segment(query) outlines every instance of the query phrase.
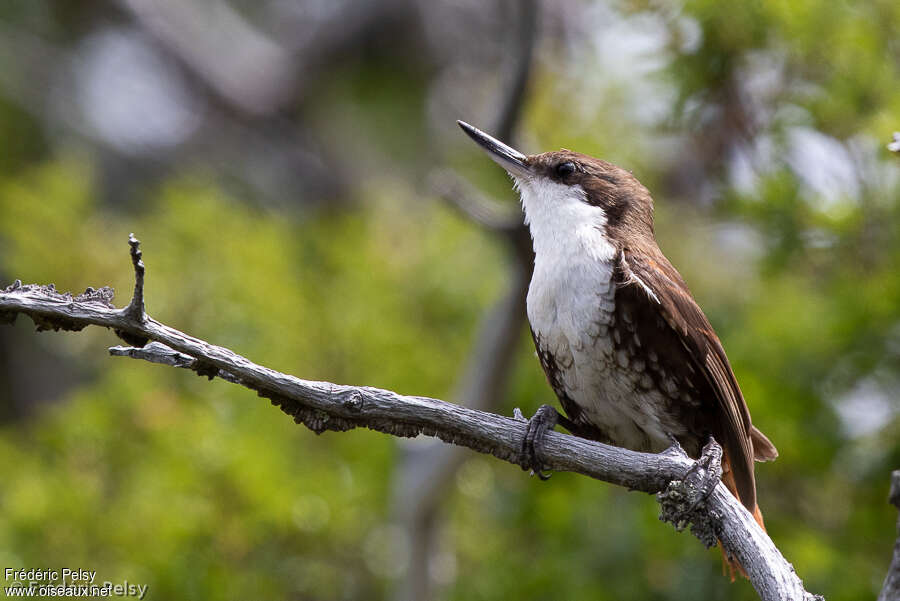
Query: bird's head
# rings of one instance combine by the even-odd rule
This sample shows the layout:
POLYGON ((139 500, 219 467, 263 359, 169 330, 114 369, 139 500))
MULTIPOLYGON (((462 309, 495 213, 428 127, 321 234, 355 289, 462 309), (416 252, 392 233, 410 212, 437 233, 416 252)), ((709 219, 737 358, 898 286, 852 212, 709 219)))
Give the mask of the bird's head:
POLYGON ((597 228, 610 243, 619 248, 632 242, 653 241, 653 204, 649 192, 630 172, 608 162, 568 150, 563 150, 527 156, 467 123, 459 121, 460 127, 489 154, 491 158, 509 173, 519 190, 528 223, 536 244, 576 234, 584 228, 597 228))

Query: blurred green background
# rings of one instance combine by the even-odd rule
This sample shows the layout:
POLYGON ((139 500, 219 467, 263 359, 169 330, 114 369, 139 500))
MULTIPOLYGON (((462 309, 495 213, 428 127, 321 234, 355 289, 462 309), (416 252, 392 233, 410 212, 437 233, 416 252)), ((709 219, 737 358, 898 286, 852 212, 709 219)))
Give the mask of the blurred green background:
MULTIPOLYGON (((456 398, 485 313, 509 286, 514 258, 505 238, 474 223, 441 199, 426 182, 432 169, 449 167, 510 208, 516 204, 508 179, 455 128, 457 117, 493 131, 527 37, 527 3, 515 1, 6 0, 0 7, 0 281, 53 282, 62 291, 111 284, 125 305, 132 286, 126 239, 132 230, 144 242, 148 310, 155 319, 302 378, 384 387, 404 393, 456 398)), ((896 1, 592 2, 546 0, 537 5, 534 55, 513 141, 528 153, 565 147, 602 157, 631 169, 654 192, 659 243, 686 279, 723 341, 757 424, 777 444, 782 456, 757 468, 760 501, 771 536, 810 589, 834 601, 874 598, 885 575, 895 535, 896 510, 886 504, 890 470, 900 466, 900 159, 884 148, 900 121, 900 6, 896 1)), ((93 568, 101 580, 147 583, 149 599, 401 599, 418 550, 398 521, 401 460, 420 448, 367 430, 314 435, 244 388, 145 363, 107 357, 105 347, 118 343, 107 330, 37 335, 24 317, 0 333, 0 567, 93 568)), ((755 599, 751 585, 723 578, 718 553, 658 522, 655 499, 567 473, 542 483, 508 464, 467 451, 440 491, 427 560, 428 596, 438 599, 755 599)), ((507 390, 492 409, 508 415, 516 405, 528 414, 552 397, 521 321, 507 390)))

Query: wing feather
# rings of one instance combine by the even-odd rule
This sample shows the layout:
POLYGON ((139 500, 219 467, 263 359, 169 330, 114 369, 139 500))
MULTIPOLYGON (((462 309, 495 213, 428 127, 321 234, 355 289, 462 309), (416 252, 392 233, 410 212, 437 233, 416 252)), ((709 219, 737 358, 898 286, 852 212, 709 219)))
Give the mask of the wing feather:
POLYGON ((618 268, 621 274, 620 290, 628 291, 631 301, 657 305, 655 311, 661 312, 664 322, 676 336, 683 350, 673 359, 701 374, 707 386, 701 387, 711 392, 712 400, 705 400, 699 409, 713 414, 699 417, 697 421, 707 425, 718 442, 722 445, 735 479, 738 497, 751 512, 756 506, 755 480, 753 464, 754 450, 751 438, 752 426, 748 409, 722 346, 707 318, 694 300, 680 275, 661 253, 637 255, 626 250, 620 251, 618 268))

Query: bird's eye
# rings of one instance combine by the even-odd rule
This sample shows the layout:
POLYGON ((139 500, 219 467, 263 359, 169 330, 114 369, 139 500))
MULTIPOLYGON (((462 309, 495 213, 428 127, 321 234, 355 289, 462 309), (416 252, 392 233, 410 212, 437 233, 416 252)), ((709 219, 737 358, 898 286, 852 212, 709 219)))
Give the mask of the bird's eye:
POLYGON ((556 167, 556 172, 559 177, 565 177, 571 174, 576 170, 576 165, 572 162, 568 161, 558 164, 556 167))

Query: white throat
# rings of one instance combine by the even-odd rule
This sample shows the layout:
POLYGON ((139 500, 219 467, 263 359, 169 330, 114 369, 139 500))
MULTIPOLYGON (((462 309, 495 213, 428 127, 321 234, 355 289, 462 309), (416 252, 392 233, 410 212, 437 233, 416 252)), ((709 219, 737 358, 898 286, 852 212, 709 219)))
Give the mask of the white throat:
POLYGON ((516 179, 516 186, 519 191, 526 217, 525 221, 530 230, 536 256, 536 266, 549 261, 561 267, 570 262, 596 261, 610 263, 615 255, 615 248, 606 237, 606 215, 601 207, 589 205, 586 201, 586 193, 581 186, 569 186, 555 182, 544 176, 526 179, 516 179))
POLYGON ((596 326, 611 319, 614 300, 614 288, 612 279, 615 248, 605 236, 606 215, 602 209, 585 203, 585 191, 579 186, 566 186, 541 177, 517 182, 533 241, 536 258, 534 271, 527 294, 527 314, 532 328, 548 351, 561 358, 572 357, 572 348, 584 348, 584 339, 591 336, 596 326))

